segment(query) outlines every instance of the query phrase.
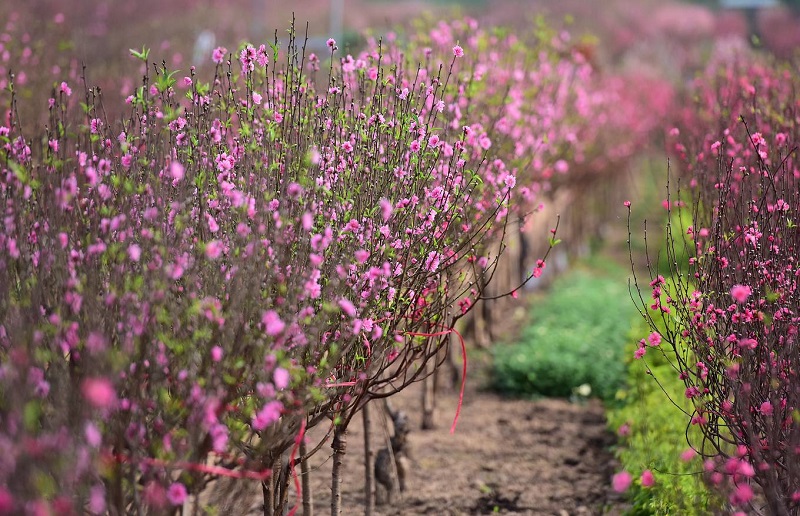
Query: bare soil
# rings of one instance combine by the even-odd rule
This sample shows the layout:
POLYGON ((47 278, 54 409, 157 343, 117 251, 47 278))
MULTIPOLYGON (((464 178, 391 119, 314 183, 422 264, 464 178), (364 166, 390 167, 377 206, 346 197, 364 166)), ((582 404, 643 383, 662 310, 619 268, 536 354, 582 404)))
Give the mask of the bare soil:
MULTIPOLYGON (((476 390, 467 391, 455 435, 448 432, 458 403, 456 392, 440 396, 436 413, 437 430, 420 431, 420 387, 413 387, 393 398, 394 406, 407 412, 412 422, 411 443, 411 471, 406 492, 392 504, 376 507, 375 515, 471 515, 490 514, 571 515, 620 514, 625 507, 620 498, 610 488, 610 480, 615 470, 615 462, 610 449, 615 437, 607 430, 602 405, 594 400, 580 404, 558 399, 514 400, 476 390)), ((364 464, 363 425, 360 417, 351 423, 348 434, 342 495, 343 514, 364 514, 364 464)), ((311 460, 314 470, 311 475, 316 514, 329 514, 331 451, 327 445, 311 460)), ((375 402, 371 414, 374 453, 388 442, 392 427, 381 405, 375 402)))

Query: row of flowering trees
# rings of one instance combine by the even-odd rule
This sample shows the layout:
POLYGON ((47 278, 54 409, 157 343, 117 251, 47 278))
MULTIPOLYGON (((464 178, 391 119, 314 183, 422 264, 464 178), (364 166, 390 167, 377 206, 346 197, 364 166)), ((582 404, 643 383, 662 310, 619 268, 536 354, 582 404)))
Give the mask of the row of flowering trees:
POLYGON ((798 334, 800 318, 798 210, 800 206, 800 166, 796 155, 800 137, 800 103, 795 63, 780 63, 742 48, 718 51, 690 88, 676 128, 670 132, 669 147, 678 160, 680 187, 673 189, 672 208, 681 210, 684 226, 670 226, 666 251, 671 273, 666 279, 654 271, 650 287, 652 298, 641 302, 655 332, 641 342, 637 357, 643 357, 649 347, 670 346, 676 375, 686 384, 685 394, 694 408, 686 423, 698 427, 704 438, 691 444, 703 458, 708 480, 728 493, 732 507, 780 515, 795 514, 800 506, 800 392, 798 334))
MULTIPOLYGON (((330 423, 336 457, 343 453, 347 424, 371 399, 387 396, 424 377, 426 363, 446 344, 454 322, 476 305, 495 270, 509 223, 518 223, 537 207, 540 191, 554 188, 574 163, 591 171, 594 158, 624 159, 647 128, 617 116, 618 93, 604 94, 603 82, 564 36, 543 29, 527 42, 501 31, 482 31, 470 20, 427 29, 405 43, 373 41, 361 55, 342 57, 332 39, 327 57, 310 54, 291 32, 288 42, 213 51, 216 73, 209 79, 148 62, 147 50, 132 53, 148 70, 124 106, 107 106, 101 89, 73 78, 57 82, 47 103, 48 121, 44 127, 26 123, 12 73, 8 77, 0 135, 0 200, 4 216, 0 244, 0 511, 175 512, 216 477, 259 479, 265 484, 265 511, 283 510, 293 471, 324 444, 303 442, 307 428, 330 423), (612 132, 599 132, 590 120, 601 117, 612 132)), ((520 281, 542 274, 543 260, 520 281)), ((335 466, 333 499, 339 488, 335 466)), ((13 73, 14 57, 3 60, 13 73)))

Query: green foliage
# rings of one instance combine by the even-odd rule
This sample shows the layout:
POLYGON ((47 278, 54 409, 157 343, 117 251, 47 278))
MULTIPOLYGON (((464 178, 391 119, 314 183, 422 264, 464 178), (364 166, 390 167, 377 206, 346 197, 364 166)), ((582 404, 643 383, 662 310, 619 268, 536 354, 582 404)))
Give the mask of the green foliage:
POLYGON ((635 475, 649 468, 654 473, 655 485, 645 489, 637 481, 630 492, 633 505, 629 515, 664 515, 681 514, 686 516, 713 514, 721 505, 721 498, 703 481, 701 460, 696 456, 689 461, 683 461, 680 454, 689 449, 689 443, 700 443, 702 439, 697 427, 691 426, 686 412, 692 410, 691 405, 684 395, 684 385, 672 365, 674 352, 665 346, 656 349, 650 348, 642 360, 633 360, 637 340, 649 332, 648 326, 641 319, 633 328, 626 353, 628 357, 628 386, 619 392, 618 398, 623 404, 606 412, 609 424, 615 431, 625 428, 617 454, 623 468, 635 475))
POLYGON ((523 396, 535 395, 568 397, 584 384, 591 386, 592 395, 611 401, 620 387, 624 385, 625 369, 623 358, 625 338, 634 310, 627 289, 624 270, 613 264, 598 263, 591 268, 579 268, 567 274, 553 284, 551 292, 541 302, 533 304, 533 322, 524 329, 518 343, 496 347, 494 358, 494 387, 500 391, 523 396))

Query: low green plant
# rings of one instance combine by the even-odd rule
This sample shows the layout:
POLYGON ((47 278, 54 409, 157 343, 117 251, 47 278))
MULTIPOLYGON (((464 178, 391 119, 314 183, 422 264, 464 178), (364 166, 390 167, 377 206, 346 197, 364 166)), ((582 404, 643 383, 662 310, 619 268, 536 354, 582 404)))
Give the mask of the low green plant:
POLYGON ((556 281, 545 298, 533 304, 534 319, 523 331, 517 343, 499 346, 494 350, 493 383, 495 389, 512 395, 566 397, 579 392, 584 395, 589 393, 604 400, 613 400, 618 389, 624 385, 625 367, 623 358, 625 338, 635 309, 630 300, 624 279, 625 271, 615 264, 599 260, 590 267, 577 268, 556 281))

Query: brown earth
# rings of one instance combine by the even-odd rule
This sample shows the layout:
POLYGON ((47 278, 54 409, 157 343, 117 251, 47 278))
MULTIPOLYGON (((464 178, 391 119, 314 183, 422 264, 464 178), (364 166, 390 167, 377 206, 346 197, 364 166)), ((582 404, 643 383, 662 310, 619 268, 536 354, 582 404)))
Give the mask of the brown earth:
MULTIPOLYGON (((569 515, 621 514, 624 507, 619 497, 610 488, 610 480, 616 466, 610 449, 615 437, 607 430, 602 405, 594 400, 578 404, 564 400, 546 399, 535 401, 506 399, 494 394, 473 390, 467 393, 455 434, 449 432, 457 401, 455 392, 439 398, 436 414, 437 430, 420 431, 419 387, 414 387, 392 399, 394 406, 407 412, 412 422, 411 442, 411 465, 407 490, 394 504, 376 507, 375 515, 469 515, 492 514, 569 515)), ((359 417, 350 424, 342 492, 342 514, 364 514, 364 458, 362 421, 359 417)), ((331 451, 326 445, 312 460, 312 484, 316 514, 329 514, 331 451)), ((371 415, 374 453, 387 442, 390 432, 382 406, 375 402, 371 415)))

